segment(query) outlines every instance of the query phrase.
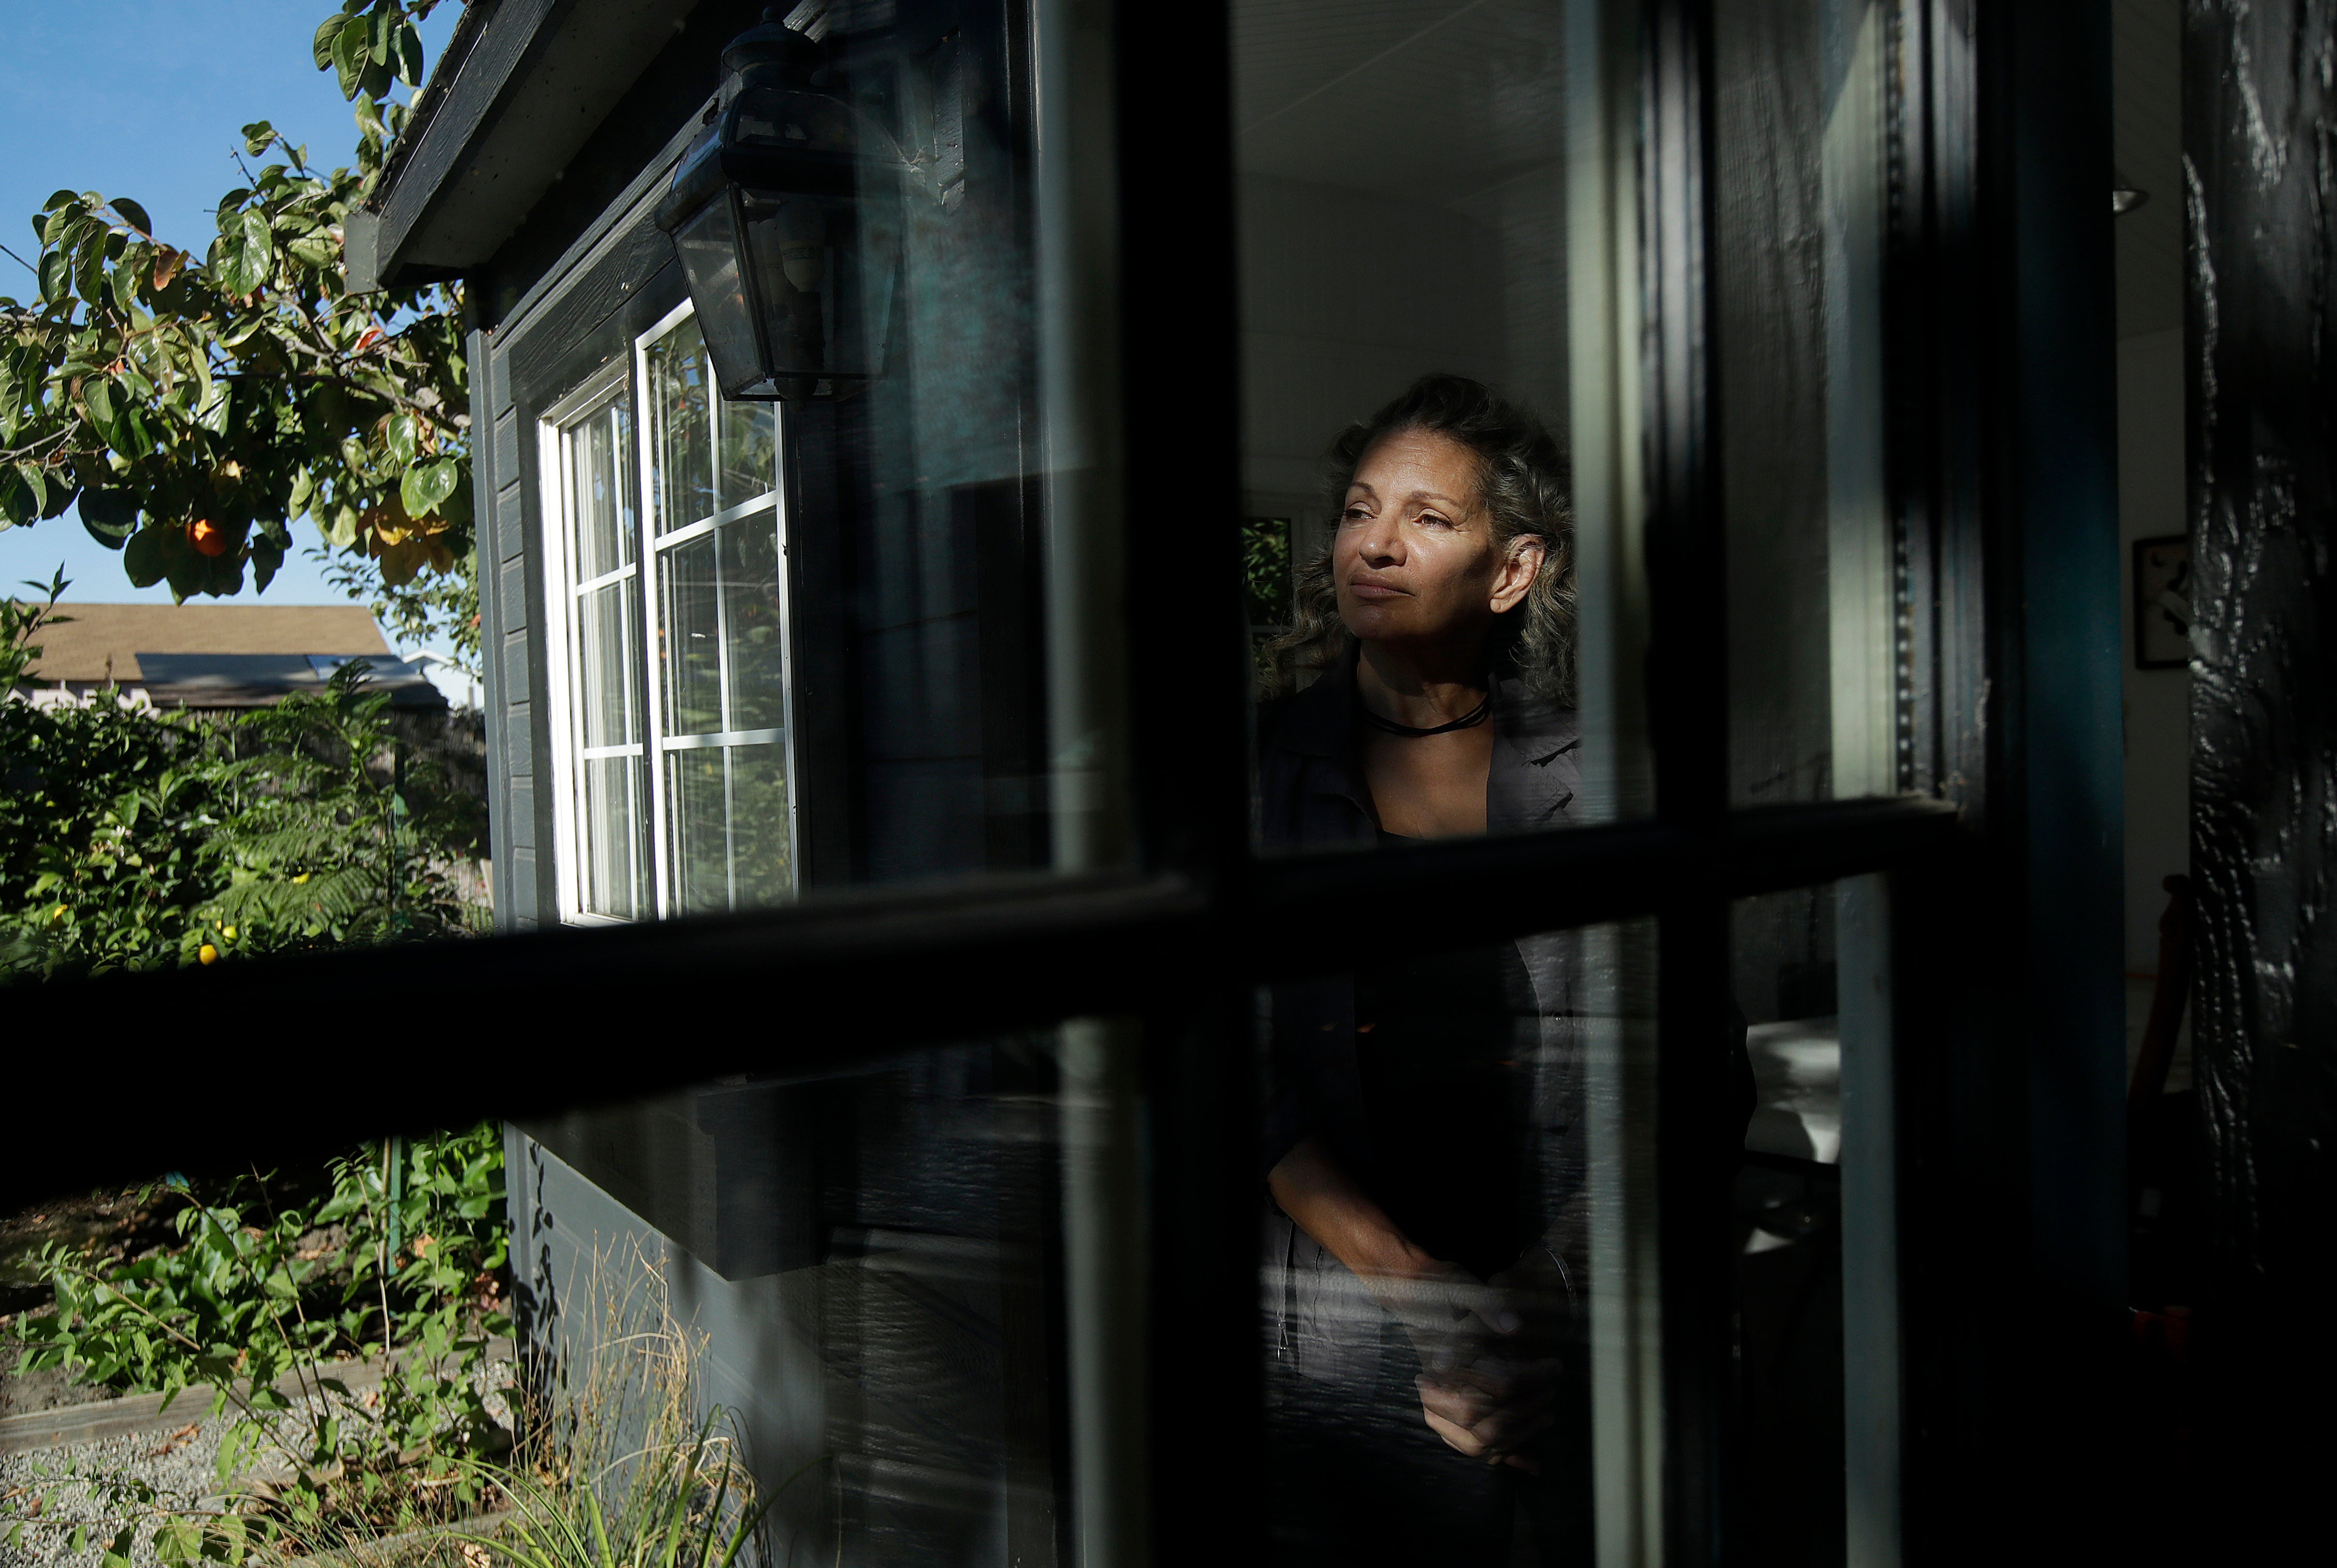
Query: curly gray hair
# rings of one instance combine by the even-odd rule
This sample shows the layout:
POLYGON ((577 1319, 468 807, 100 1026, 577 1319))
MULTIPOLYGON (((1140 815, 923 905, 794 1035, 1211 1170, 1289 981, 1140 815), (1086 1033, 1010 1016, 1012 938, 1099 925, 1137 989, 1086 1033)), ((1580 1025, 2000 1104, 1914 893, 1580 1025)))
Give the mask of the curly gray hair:
MULTIPOLYGON (((1470 448, 1479 458, 1481 495, 1501 545, 1530 536, 1542 544, 1542 564, 1523 602, 1496 620, 1493 648, 1538 694, 1565 704, 1573 701, 1576 671, 1577 615, 1570 462, 1539 417, 1474 380, 1450 373, 1424 375, 1368 420, 1347 426, 1326 454, 1325 493, 1330 516, 1339 516, 1356 469, 1366 453, 1387 436, 1408 430, 1435 431, 1470 448)), ((1294 691, 1302 673, 1324 669, 1345 653, 1352 639, 1338 612, 1331 546, 1297 573, 1294 596, 1294 628, 1262 649, 1266 696, 1294 691)))

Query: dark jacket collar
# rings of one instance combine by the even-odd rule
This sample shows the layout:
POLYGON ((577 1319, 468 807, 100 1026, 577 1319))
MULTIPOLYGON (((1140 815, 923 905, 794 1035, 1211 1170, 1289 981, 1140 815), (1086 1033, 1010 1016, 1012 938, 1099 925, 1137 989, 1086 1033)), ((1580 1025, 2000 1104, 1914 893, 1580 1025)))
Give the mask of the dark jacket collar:
MULTIPOLYGON (((1502 832, 1555 826, 1565 820, 1579 788, 1579 730, 1577 712, 1539 695, 1511 671, 1496 677, 1493 712, 1495 753, 1488 781, 1488 831, 1502 832)), ((1260 737, 1261 789, 1291 789, 1346 799, 1369 822, 1372 814, 1360 765, 1359 738, 1354 714, 1358 650, 1353 644, 1305 690, 1271 705, 1274 716, 1260 737), (1276 750, 1315 761, 1314 766, 1276 767, 1267 752, 1276 750)), ((1264 802, 1269 820, 1278 818, 1275 806, 1296 807, 1297 802, 1264 802)))

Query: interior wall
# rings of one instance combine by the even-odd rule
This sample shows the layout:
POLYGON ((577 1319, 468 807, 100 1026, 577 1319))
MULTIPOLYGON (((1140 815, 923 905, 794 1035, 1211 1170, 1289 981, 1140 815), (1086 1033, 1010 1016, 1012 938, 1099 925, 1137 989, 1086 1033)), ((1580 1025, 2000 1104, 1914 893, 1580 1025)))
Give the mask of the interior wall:
POLYGON ((2167 903, 2162 879, 2189 867, 2189 670, 2137 669, 2134 645, 2133 542, 2185 533, 2183 334, 2178 327, 2121 339, 2118 348, 2118 393, 2125 803, 2126 966, 2129 975, 2155 975, 2157 966, 2157 923, 2167 903))
POLYGON ((1367 417, 1424 372, 1449 371, 1479 379, 1532 409, 1560 437, 1568 427, 1562 8, 1548 0, 1345 0, 1327 12, 1316 0, 1241 0, 1233 7, 1246 514, 1295 518, 1300 563, 1325 541, 1329 521, 1320 497, 1325 452, 1345 426, 1367 417))
POLYGON ((2134 654, 2133 541, 2186 533, 2182 326, 2183 212, 2180 0, 2116 0, 2113 15, 2113 121, 2116 168, 2126 187, 2143 192, 2143 203, 2116 219, 2123 694, 2125 828, 2125 966, 2128 978, 2129 1041, 2137 1041, 2157 967, 2157 922, 2166 906, 2165 877, 2188 869, 2188 769, 2190 676, 2188 670, 2138 670, 2134 654))
POLYGON ((1244 244, 1242 342, 1245 484, 1251 515, 1294 515, 1311 539, 1324 524, 1319 493, 1325 452, 1345 425, 1364 419, 1427 370, 1448 370, 1500 385, 1505 369, 1499 316, 1500 248, 1491 234, 1462 214, 1428 202, 1255 173, 1239 183, 1244 244))

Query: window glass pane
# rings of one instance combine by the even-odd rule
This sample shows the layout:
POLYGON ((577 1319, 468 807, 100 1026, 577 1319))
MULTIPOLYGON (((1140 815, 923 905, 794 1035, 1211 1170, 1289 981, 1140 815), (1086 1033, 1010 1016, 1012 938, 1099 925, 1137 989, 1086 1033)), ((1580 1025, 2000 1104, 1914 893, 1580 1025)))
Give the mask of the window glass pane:
POLYGON ((720 439, 719 507, 727 510, 774 489, 777 484, 776 410, 770 404, 728 402, 719 404, 720 439))
POLYGON ((665 709, 661 726, 668 735, 709 734, 722 732, 720 593, 716 537, 709 532, 658 554, 660 612, 660 636, 665 709))
POLYGON ((647 393, 650 416, 650 483, 652 515, 656 533, 665 534, 707 517, 715 511, 709 375, 700 331, 692 318, 655 339, 646 349, 647 393))
POLYGON ((1887 1562, 1898 1560, 1896 1296, 1886 891, 1879 877, 1739 901, 1733 914, 1733 995, 1746 1023, 1746 1051, 1756 1095, 1733 1195, 1737 1369, 1745 1425, 1740 1461, 1747 1560, 1789 1563, 1887 1562))
POLYGON ((728 1411, 770 1516, 768 1563, 1067 1568, 1074 1560, 1067 1484, 1071 1467, 1062 1355, 1065 1179, 1056 1042, 1042 1034, 940 1045, 885 1066, 804 1079, 744 1078, 673 1096, 529 1122, 513 1179, 512 1256, 556 1398, 597 1382, 625 1387, 625 1369, 650 1362, 688 1375, 697 1410, 728 1411))
POLYGON ((685 914, 720 911, 732 907, 729 877, 728 808, 725 750, 718 747, 697 747, 667 751, 665 771, 667 848, 674 913, 685 914))
POLYGON ((578 668, 579 690, 575 694, 582 744, 588 748, 633 743, 640 739, 637 708, 639 598, 637 579, 630 576, 580 593, 577 603, 578 668))
POLYGON ((768 744, 726 748, 728 760, 735 904, 740 907, 782 901, 793 895, 792 818, 789 808, 786 748, 780 745, 768 744))
POLYGON ((641 918, 650 913, 646 843, 646 782, 640 755, 585 759, 580 765, 581 851, 584 871, 579 891, 583 912, 622 919, 641 918))
POLYGON ((1870 0, 1728 0, 1716 8, 1715 266, 1727 561, 1734 799, 1745 804, 1887 793, 1896 789, 1898 639, 1895 538, 1882 483, 1881 262, 1886 190, 1883 148, 1885 7, 1870 0))
POLYGON ((1260 997, 1270 1045, 1266 1240, 1261 1264, 1272 1561, 1576 1564, 1599 1559, 1595 1498, 1653 1454, 1631 1369, 1654 1299, 1647 1139, 1652 1081, 1652 932, 1638 925, 1548 933, 1456 953, 1393 952, 1354 974, 1272 986, 1260 997), (1593 1394, 1604 1377, 1610 1399, 1594 1442, 1593 1394))
MULTIPOLYGON (((560 583, 570 602, 609 564, 638 563, 633 645, 557 694, 581 736, 582 706, 630 660, 650 791, 648 836, 658 911, 670 915, 862 883, 1124 864, 1133 834, 1114 669, 1120 668, 1117 372, 1092 355, 1112 268, 1083 194, 1035 176, 1037 145, 1092 146, 1110 107, 1089 93, 1046 94, 1037 76, 1074 64, 1034 37, 1071 38, 1029 7, 999 0, 892 0, 885 5, 812 8, 794 24, 822 60, 810 96, 789 105, 857 149, 823 195, 790 199, 788 328, 760 339, 827 359, 730 384, 786 393, 785 403, 719 396, 715 357, 758 339, 706 318, 738 299, 690 297, 679 268, 638 276, 599 332, 625 359, 626 389, 586 406, 575 387, 513 385, 515 399, 566 428, 609 410, 607 428, 578 432, 563 485, 574 544, 560 583), (712 789, 713 758, 678 759, 686 738, 732 750, 721 792, 712 789), (589 511, 611 486, 631 495, 631 514, 589 511)), ((563 834, 557 880, 575 914, 584 874, 575 830, 563 834)), ((606 714, 589 720, 594 742, 620 730, 606 714)), ((598 340, 562 348, 582 367, 598 340)))
POLYGON ((1638 347, 1621 310, 1630 259, 1612 250, 1609 214, 1629 196, 1608 188, 1628 159, 1607 148, 1597 12, 1540 0, 1390 6, 1360 0, 1301 6, 1247 0, 1233 6, 1244 416, 1241 533, 1261 692, 1262 838, 1270 849, 1561 828, 1641 809, 1646 771, 1628 760, 1638 661, 1628 652, 1635 505, 1618 507, 1633 418, 1617 357, 1638 347), (1569 160, 1593 178, 1570 186, 1569 160))
POLYGON ((577 582, 590 582, 633 560, 636 498, 633 483, 630 408, 622 397, 575 424, 570 445, 577 582))
POLYGON ((760 514, 723 524, 717 534, 721 580, 722 631, 729 702, 728 730, 737 731, 780 729, 787 721, 786 625, 778 541, 773 514, 760 514))

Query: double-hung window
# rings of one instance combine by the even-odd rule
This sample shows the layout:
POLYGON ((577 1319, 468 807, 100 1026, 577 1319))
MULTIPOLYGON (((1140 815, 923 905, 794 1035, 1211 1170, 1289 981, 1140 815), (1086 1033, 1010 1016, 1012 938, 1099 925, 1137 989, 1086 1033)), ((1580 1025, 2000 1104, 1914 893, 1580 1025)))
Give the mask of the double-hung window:
POLYGON ((544 464, 560 514, 546 555, 555 642, 551 662, 555 706, 555 818, 563 917, 580 923, 740 908, 782 901, 794 893, 785 545, 774 409, 714 397, 701 334, 686 306, 637 340, 628 362, 597 376, 543 419, 544 464))

